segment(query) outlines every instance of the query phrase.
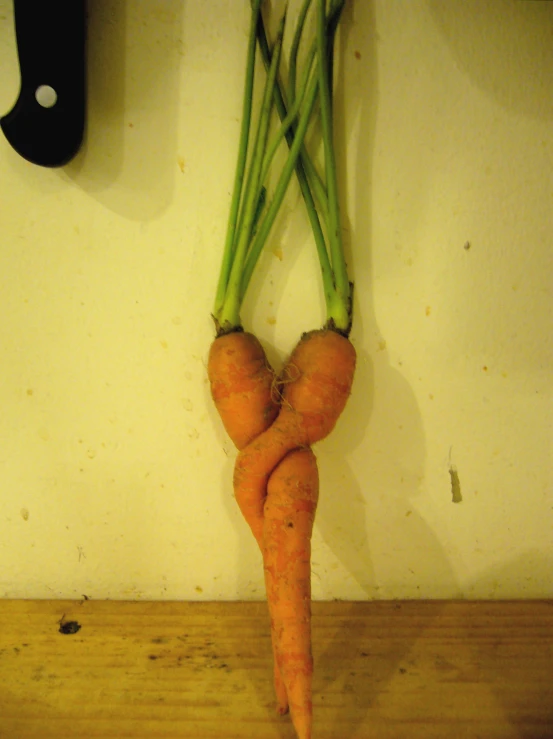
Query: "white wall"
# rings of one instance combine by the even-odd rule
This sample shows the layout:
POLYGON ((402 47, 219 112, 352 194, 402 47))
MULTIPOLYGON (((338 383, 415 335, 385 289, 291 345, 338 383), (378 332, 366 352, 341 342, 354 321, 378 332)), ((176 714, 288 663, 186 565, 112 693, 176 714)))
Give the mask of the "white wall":
MULTIPOLYGON (((361 0, 349 3, 343 22, 336 112, 346 237, 356 286, 354 340, 360 359, 352 399, 334 434, 317 447, 323 485, 313 545, 313 585, 315 598, 552 597, 553 557, 552 317, 551 308, 553 221, 553 3, 513 1, 361 0), (463 502, 453 504, 449 466, 457 468, 463 502)), ((22 161, 0 137, 0 597, 64 597, 176 599, 260 599, 263 595, 261 560, 230 493, 234 452, 210 403, 204 363, 213 332, 210 311, 224 235, 238 131, 249 1, 139 0, 90 2, 89 127, 86 148, 63 170, 44 170, 22 161)), ((274 233, 243 313, 244 324, 259 335, 273 359, 287 354, 302 331, 320 325, 323 315, 316 259, 302 203, 294 189, 274 233)), ((10 0, 0 0, 0 112, 10 110, 19 87, 10 0)))

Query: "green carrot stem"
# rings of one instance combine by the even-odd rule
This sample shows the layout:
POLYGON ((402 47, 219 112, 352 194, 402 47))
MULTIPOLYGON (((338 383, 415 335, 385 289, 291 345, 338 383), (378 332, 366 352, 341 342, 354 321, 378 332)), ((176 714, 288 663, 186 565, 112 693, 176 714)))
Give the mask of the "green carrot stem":
MULTIPOLYGON (((331 0, 326 20, 326 59, 320 56, 321 64, 325 64, 328 83, 328 98, 330 105, 330 120, 333 116, 333 80, 334 58, 334 41, 341 14, 345 4, 345 0, 331 0)), ((339 331, 347 337, 351 329, 352 321, 353 284, 348 282, 346 293, 339 287, 335 290, 327 316, 327 326, 339 331)), ((340 263, 343 267, 347 281, 347 270, 343 250, 341 231, 339 231, 339 245, 340 263)), ((331 139, 332 152, 334 152, 333 141, 331 139)), ((334 163, 334 173, 336 168, 334 163)))
POLYGON ((257 201, 252 227, 252 234, 254 234, 256 230, 262 213, 265 206, 267 193, 266 187, 261 187, 257 201))
POLYGON ((335 287, 338 296, 348 307, 350 300, 350 287, 343 249, 341 230, 337 180, 337 175, 333 136, 331 90, 328 65, 327 22, 325 0, 317 0, 317 29, 319 92, 322 134, 324 150, 326 182, 328 195, 329 216, 327 232, 335 287))
MULTIPOLYGON (((303 146, 296 163, 296 173, 300 187, 306 206, 308 216, 314 236, 318 256, 320 264, 326 305, 328 310, 334 290, 332 272, 317 208, 324 214, 327 208, 321 206, 321 200, 326 204, 326 194, 321 180, 303 146), (321 191, 316 207, 310 184, 314 184, 315 180, 319 183, 321 191), (306 171, 310 166, 315 173, 315 178, 308 178, 306 171)), ((269 69, 271 58, 267 38, 261 14, 258 19, 257 34, 260 48, 265 67, 269 69)), ((278 80, 274 90, 276 107, 281 121, 285 120, 287 115, 286 103, 278 80)), ((295 129, 295 124, 291 125, 284 134, 289 147, 293 146, 295 129)))
POLYGON ((313 44, 306 62, 304 73, 300 85, 300 90, 276 134, 270 144, 264 157, 260 182, 261 184, 265 182, 271 163, 278 148, 286 134, 294 122, 297 116, 305 97, 307 91, 309 78, 311 74, 317 46, 313 44))
MULTIPOLYGON (((285 21, 285 14, 280 23, 271 63, 265 85, 254 148, 250 163, 250 171, 248 177, 248 186, 244 194, 239 230, 236 234, 236 245, 223 302, 219 311, 216 316, 221 326, 227 329, 240 325, 239 312, 241 301, 241 285, 245 262, 251 240, 254 223, 259 214, 258 209, 260 194, 258 186, 268 134, 271 111, 274 99, 274 89, 281 55, 285 21)), ((257 229, 255 239, 259 237, 261 227, 257 229)))
POLYGON ((345 4, 345 0, 331 0, 327 16, 327 29, 326 33, 328 41, 327 46, 327 57, 328 73, 330 96, 331 104, 333 97, 333 81, 334 59, 334 42, 337 29, 340 20, 341 14, 345 4))
POLYGON ((271 202, 267 211, 260 224, 255 238, 250 249, 244 268, 242 280, 241 295, 243 299, 251 278, 254 269, 267 237, 276 217, 297 162, 303 141, 315 102, 317 94, 318 82, 316 75, 310 81, 305 104, 299 119, 294 141, 290 150, 288 158, 282 171, 271 202))
POLYGON ((290 49, 289 60, 288 85, 289 104, 293 105, 296 95, 296 87, 297 61, 302 34, 307 15, 312 0, 305 0, 298 15, 298 18, 294 35, 290 49))
POLYGON ((260 113, 252 151, 251 159, 245 187, 243 187, 242 205, 239 216, 238 225, 235 231, 235 247, 240 240, 244 240, 248 245, 256 216, 263 180, 262 170, 269 128, 271 111, 274 100, 273 91, 280 61, 286 14, 284 14, 280 22, 274 47, 271 64, 268 70, 260 113))
MULTIPOLYGON (((325 186, 306 149, 302 147, 296 171, 302 192, 305 198, 307 190, 312 190, 312 196, 307 196, 311 201, 315 200, 318 208, 323 216, 327 210, 326 202, 327 198, 325 186)), ((260 13, 258 20, 257 32, 260 49, 265 67, 269 68, 271 56, 262 17, 260 13)), ((285 119, 287 114, 287 107, 281 87, 278 83, 275 89, 275 103, 281 121, 285 119)), ((292 124, 285 135, 288 145, 291 146, 294 138, 295 125, 292 124)))
POLYGON ((252 0, 252 10, 247 53, 241 128, 237 161, 233 189, 222 262, 216 293, 214 309, 214 316, 218 313, 223 303, 233 258, 235 232, 240 203, 244 173, 246 165, 253 95, 256 42, 256 30, 260 13, 261 0, 252 0))

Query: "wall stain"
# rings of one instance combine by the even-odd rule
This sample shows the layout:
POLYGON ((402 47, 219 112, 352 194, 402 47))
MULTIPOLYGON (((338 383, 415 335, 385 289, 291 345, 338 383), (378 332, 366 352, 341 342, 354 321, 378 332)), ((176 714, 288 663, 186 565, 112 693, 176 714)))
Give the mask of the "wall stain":
POLYGON ((449 465, 449 470, 451 485, 452 503, 461 503, 463 499, 462 497, 460 481, 458 471, 453 465, 449 465))

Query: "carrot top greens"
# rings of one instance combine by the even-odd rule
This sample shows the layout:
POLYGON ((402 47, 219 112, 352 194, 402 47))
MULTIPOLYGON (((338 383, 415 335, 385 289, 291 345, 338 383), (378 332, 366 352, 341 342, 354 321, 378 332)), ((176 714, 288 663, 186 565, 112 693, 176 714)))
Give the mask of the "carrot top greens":
POLYGON ((351 326, 352 285, 349 281, 342 242, 335 154, 333 141, 332 90, 334 39, 345 0, 312 0, 303 0, 296 21, 289 55, 286 85, 281 80, 281 60, 286 21, 286 10, 281 18, 273 44, 269 44, 261 10, 262 0, 251 0, 251 16, 246 65, 242 119, 235 176, 224 249, 213 312, 218 335, 241 329, 240 310, 253 273, 282 203, 295 170, 312 228, 321 270, 326 308, 326 326, 348 336, 351 326), (318 125, 322 139, 324 158, 323 173, 319 173, 305 143, 306 132, 311 124, 318 125), (266 71, 262 98, 254 128, 252 118, 256 52, 261 54, 266 71), (288 155, 278 174, 273 192, 268 196, 267 179, 276 151, 285 139, 288 146, 288 155), (314 14, 316 33, 300 62, 300 52, 310 11, 314 14), (276 111, 281 124, 273 125, 276 111))

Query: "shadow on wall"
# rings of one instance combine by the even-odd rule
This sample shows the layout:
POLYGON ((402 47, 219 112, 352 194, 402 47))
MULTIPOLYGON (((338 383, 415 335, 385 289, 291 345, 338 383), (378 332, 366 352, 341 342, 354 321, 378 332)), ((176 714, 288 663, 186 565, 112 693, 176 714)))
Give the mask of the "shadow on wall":
POLYGON ((183 53, 182 33, 184 6, 183 0, 143 0, 136 4, 124 0, 96 0, 88 5, 88 117, 86 138, 80 153, 62 172, 61 177, 68 177, 105 206, 120 215, 135 220, 149 220, 160 216, 171 202, 177 158, 180 57, 183 53))
POLYGON ((492 97, 504 108, 519 115, 545 120, 553 119, 553 43, 553 2, 521 2, 517 0, 470 0, 460 3, 427 0, 430 12, 458 66, 479 88, 492 97))
POLYGON ((553 598, 553 549, 553 545, 549 552, 534 549, 530 549, 515 558, 489 568, 465 586, 464 591, 466 599, 510 600, 525 599, 527 592, 535 593, 538 589, 543 592, 545 583, 549 583, 548 592, 544 592, 544 598, 553 598), (538 588, 534 585, 539 582, 538 588))
MULTIPOLYGON (((378 100, 375 19, 374 2, 346 6, 342 21, 340 43, 342 59, 336 91, 336 134, 342 207, 347 254, 353 244, 352 272, 355 285, 354 325, 351 337, 356 346, 368 348, 358 352, 358 366, 351 399, 339 423, 336 434, 317 447, 321 476, 321 494, 316 526, 324 541, 366 596, 380 598, 417 597, 430 592, 439 597, 453 597, 459 594, 459 588, 448 560, 438 539, 409 502, 417 494, 424 475, 426 451, 421 415, 413 390, 400 371, 390 365, 386 344, 378 328, 372 295, 371 226, 372 161, 378 100), (365 468, 363 477, 371 481, 368 489, 362 490, 348 461, 357 448, 365 468), (346 163, 351 139, 358 141, 355 157, 349 156, 355 192, 347 193, 346 163), (373 547, 377 548, 386 586, 379 586, 373 547), (351 219, 347 218, 346 202, 350 204, 351 219)), ((323 592, 323 597, 347 597, 345 592, 323 592)), ((317 574, 316 560, 312 570, 317 574)))

